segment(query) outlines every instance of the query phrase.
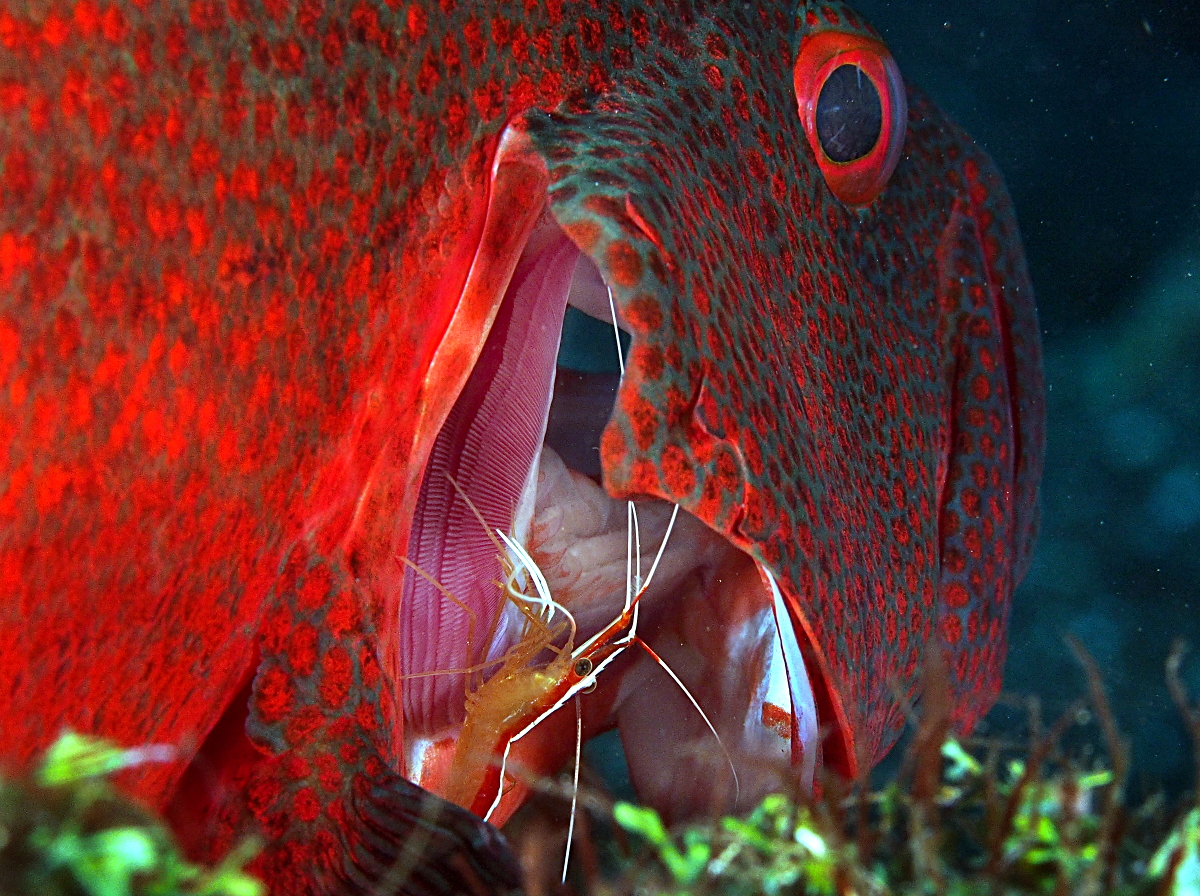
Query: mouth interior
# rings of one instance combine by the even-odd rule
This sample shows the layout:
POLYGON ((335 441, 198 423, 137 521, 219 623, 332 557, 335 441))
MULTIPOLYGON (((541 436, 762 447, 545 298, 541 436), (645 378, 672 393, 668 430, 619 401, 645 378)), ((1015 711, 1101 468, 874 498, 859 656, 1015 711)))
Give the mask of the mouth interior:
MULTIPOLYGON (((618 340, 623 354, 631 341, 624 330, 614 330, 614 308, 600 270, 570 241, 545 209, 520 257, 477 362, 436 439, 426 466, 410 536, 408 558, 421 571, 406 569, 401 624, 403 671, 408 676, 404 690, 406 724, 429 738, 453 729, 462 722, 466 689, 462 671, 503 656, 519 635, 522 618, 496 585, 504 579, 497 528, 524 545, 545 574, 553 597, 570 608, 579 626, 577 644, 621 613, 626 582, 626 502, 611 498, 601 486, 600 436, 612 413, 621 379, 618 340)), ((652 620, 656 593, 670 591, 703 564, 713 565, 732 545, 694 518, 681 512, 651 588, 642 599, 643 619, 652 620)), ((643 549, 642 568, 645 573, 666 530, 674 506, 655 497, 636 500, 643 549)))
MULTIPOLYGON (((475 367, 436 440, 423 477, 421 494, 413 521, 407 557, 424 575, 410 569, 405 574, 401 631, 406 674, 462 669, 502 655, 513 641, 515 620, 503 611, 501 547, 494 533, 497 528, 529 547, 530 530, 539 501, 546 510, 546 493, 539 489, 539 472, 550 467, 556 485, 569 465, 595 490, 588 499, 610 501, 600 488, 599 436, 611 413, 619 378, 607 289, 595 265, 575 247, 545 210, 521 255, 475 367), (582 370, 557 366, 568 303, 573 307, 567 320, 568 350, 582 370), (609 320, 602 326, 592 317, 602 311, 609 320), (607 329, 607 345, 594 343, 607 329)), ((406 717, 421 731, 434 732, 455 726, 462 718, 465 688, 461 674, 409 678, 404 691, 406 717)))
MULTIPOLYGON (((627 581, 627 502, 610 497, 601 486, 600 436, 612 413, 621 379, 613 306, 601 272, 568 238, 544 209, 520 257, 475 366, 436 439, 425 469, 407 554, 415 568, 406 569, 400 624, 406 738, 428 743, 453 734, 463 722, 467 698, 466 675, 478 674, 480 664, 503 657, 519 637, 522 618, 502 592, 504 548, 494 534, 497 528, 524 545, 546 577, 553 599, 569 608, 578 624, 577 645, 621 614, 627 581)), ((700 607, 706 596, 737 613, 738 596, 720 593, 722 580, 758 581, 754 561, 695 517, 680 511, 650 586, 640 599, 642 633, 661 623, 674 633, 686 607, 700 607)), ((675 505, 655 497, 635 500, 641 537, 641 572, 647 574, 668 528, 675 505)), ((674 641, 693 643, 747 626, 776 625, 768 600, 766 609, 747 610, 739 619, 722 623, 710 615, 708 628, 674 641)), ((761 741, 764 720, 744 718, 746 696, 731 697, 723 730, 754 729, 747 739, 761 741)), ((786 680, 778 684, 784 662, 760 658, 772 675, 747 673, 754 689, 771 677, 782 704, 800 706, 786 680)), ((663 722, 649 701, 636 724, 652 727, 663 722)), ((771 653, 779 639, 759 633, 749 639, 771 653)), ((695 649, 717 657, 729 654, 730 644, 695 649)), ((788 755, 790 734, 769 749, 788 755)), ((622 352, 628 349, 628 335, 621 335, 622 352)))

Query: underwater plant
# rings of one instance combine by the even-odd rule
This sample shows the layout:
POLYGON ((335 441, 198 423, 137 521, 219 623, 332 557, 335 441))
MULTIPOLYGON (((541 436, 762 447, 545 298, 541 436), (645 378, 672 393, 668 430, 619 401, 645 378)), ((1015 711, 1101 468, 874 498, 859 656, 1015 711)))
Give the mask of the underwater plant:
MULTIPOLYGON (((652 809, 618 801, 584 800, 596 816, 607 816, 619 830, 601 850, 603 873, 575 877, 573 892, 734 896, 800 894, 827 896, 916 896, 986 894, 1001 896, 1200 896, 1200 803, 1195 795, 1170 812, 1162 796, 1131 806, 1124 788, 1130 753, 1114 722, 1098 669, 1078 645, 1073 645, 1085 673, 1089 692, 1043 731, 1036 700, 1029 702, 1030 738, 1022 746, 997 737, 961 740, 950 734, 948 701, 936 699, 938 682, 927 679, 926 696, 898 772, 880 786, 825 777, 817 797, 808 801, 772 794, 749 814, 669 829, 652 809), (1063 744, 1070 730, 1098 722, 1106 756, 1077 759, 1063 744)), ((1200 703, 1191 703, 1178 674, 1184 649, 1177 645, 1167 662, 1168 685, 1193 739, 1200 772, 1200 703)), ((537 869, 530 869, 530 891, 554 892, 537 879, 537 869)))
MULTIPOLYGON (((1125 788, 1130 753, 1115 724, 1099 671, 1076 645, 1089 693, 1043 730, 1036 700, 1028 701, 1030 736, 1023 745, 998 736, 961 740, 951 734, 949 699, 939 697, 938 666, 928 669, 924 698, 898 771, 879 785, 824 775, 815 798, 770 794, 749 814, 669 828, 653 809, 604 798, 593 787, 581 795, 581 866, 560 886, 554 812, 573 788, 551 780, 530 783, 543 794, 542 813, 519 816, 512 843, 525 862, 527 893, 749 896, 935 896, 1200 896, 1200 805, 1195 794, 1171 810, 1160 796, 1132 806, 1125 788), (1065 746, 1069 732, 1091 722, 1099 725, 1104 754, 1081 760, 1065 746)), ((169 746, 123 749, 103 740, 64 734, 29 779, 0 781, 0 896, 268 896, 262 884, 243 869, 259 847, 249 840, 213 868, 199 867, 184 857, 166 825, 151 813, 121 796, 110 777, 124 768, 170 757, 169 746)), ((1167 684, 1191 735, 1200 773, 1200 704, 1188 697, 1179 673, 1184 648, 1177 645, 1167 660, 1167 684)))
POLYGON ((165 823, 137 804, 122 796, 108 778, 122 769, 173 757, 172 748, 160 746, 123 749, 105 740, 65 732, 48 750, 36 772, 28 780, 0 780, 0 896, 266 896, 264 885, 242 869, 259 849, 253 841, 246 841, 214 868, 205 868, 188 862, 165 823))

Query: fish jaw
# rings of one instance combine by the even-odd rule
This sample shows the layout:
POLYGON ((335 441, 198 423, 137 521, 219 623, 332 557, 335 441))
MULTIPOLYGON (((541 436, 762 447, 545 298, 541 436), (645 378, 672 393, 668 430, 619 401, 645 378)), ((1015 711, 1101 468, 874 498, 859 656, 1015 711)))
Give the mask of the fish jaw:
POLYGON ((657 807, 671 821, 749 811, 769 793, 811 794, 821 746, 813 690, 790 617, 768 572, 742 552, 731 551, 709 580, 679 597, 669 616, 648 630, 647 643, 680 680, 676 684, 650 654, 637 654, 619 684, 614 709, 632 780, 640 798, 657 807))

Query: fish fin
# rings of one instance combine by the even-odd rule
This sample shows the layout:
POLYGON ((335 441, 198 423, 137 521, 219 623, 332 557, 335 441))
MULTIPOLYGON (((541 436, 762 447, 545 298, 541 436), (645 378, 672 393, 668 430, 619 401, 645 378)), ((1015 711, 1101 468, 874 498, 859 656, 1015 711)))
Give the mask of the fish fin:
MULTIPOLYGON (((1010 202, 999 178, 992 174, 985 158, 976 157, 963 164, 970 190, 958 200, 937 248, 944 323, 945 367, 951 377, 942 457, 937 471, 939 556, 935 631, 947 662, 954 705, 952 721, 959 734, 969 733, 999 695, 1006 649, 1005 633, 1014 589, 1026 570, 1037 525, 1037 489, 1043 452, 1042 374, 1031 288, 1021 255, 988 249, 1014 243, 1017 231, 1010 202)), ((916 652, 912 650, 907 675, 916 687, 916 652)))
POLYGON ((341 871, 322 894, 342 896, 364 892, 386 896, 436 896, 440 894, 470 894, 474 896, 496 896, 522 893, 522 872, 502 833, 470 812, 419 788, 399 775, 387 774, 367 781, 353 799, 353 829, 347 833, 347 850, 341 871))

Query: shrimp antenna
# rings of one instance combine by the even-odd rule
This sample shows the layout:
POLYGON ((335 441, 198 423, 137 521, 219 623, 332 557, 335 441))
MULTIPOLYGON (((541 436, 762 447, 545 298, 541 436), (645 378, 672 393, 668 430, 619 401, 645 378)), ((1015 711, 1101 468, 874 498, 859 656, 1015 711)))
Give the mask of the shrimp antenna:
POLYGON ((640 522, 634 502, 628 500, 629 511, 631 516, 634 546, 634 594, 640 594, 643 589, 641 570, 641 563, 642 551, 640 533, 640 522))
POLYGON ((579 776, 581 763, 582 717, 579 697, 577 694, 574 701, 576 713, 576 736, 572 794, 569 822, 561 879, 561 883, 565 884, 568 870, 576 817, 579 776))
POLYGON ((665 551, 666 545, 675 524, 678 513, 680 509, 679 505, 675 503, 670 519, 659 548, 643 586, 643 591, 649 588, 660 561, 665 551))
POLYGON ((617 356, 620 373, 623 379, 625 372, 624 357, 620 337, 620 330, 617 323, 617 315, 615 307, 615 303, 611 287, 606 285, 607 294, 616 342, 617 356))
POLYGON ((573 643, 577 628, 575 619, 566 607, 553 599, 543 573, 524 547, 497 528, 496 534, 516 557, 519 564, 527 571, 535 586, 538 596, 534 597, 525 596, 526 600, 539 606, 551 613, 551 620, 554 612, 561 613, 568 621, 570 628, 570 643, 573 643))
POLYGON ((467 643, 468 657, 474 651, 474 631, 478 621, 476 612, 467 604, 453 594, 431 574, 407 557, 400 557, 402 563, 418 574, 432 586, 467 615, 468 619, 468 626, 467 643))
POLYGON ((735 786, 735 803, 740 797, 740 784, 733 759, 713 724, 698 702, 674 671, 670 667, 648 644, 640 638, 634 636, 633 640, 646 651, 651 658, 667 673, 695 708, 718 743, 730 769, 735 786))

